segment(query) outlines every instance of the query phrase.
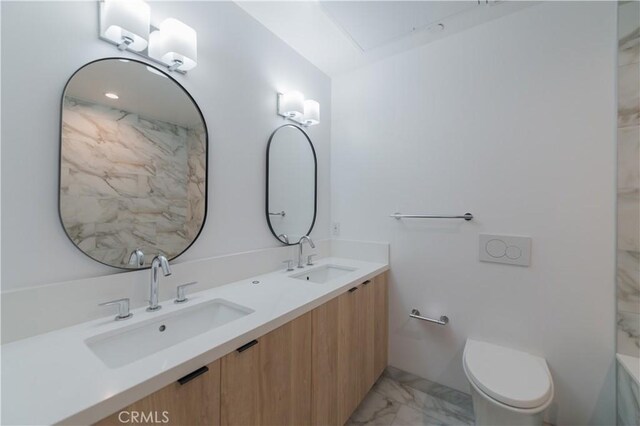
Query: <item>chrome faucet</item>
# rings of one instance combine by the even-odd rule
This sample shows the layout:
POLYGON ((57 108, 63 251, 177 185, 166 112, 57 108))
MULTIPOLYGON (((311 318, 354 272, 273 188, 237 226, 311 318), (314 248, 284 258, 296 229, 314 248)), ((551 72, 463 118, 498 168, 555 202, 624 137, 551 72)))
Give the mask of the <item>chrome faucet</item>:
POLYGON ((144 265, 144 254, 141 249, 137 248, 130 254, 130 257, 128 263, 131 266, 139 267, 143 267, 144 265))
POLYGON ((161 307, 158 303, 158 295, 159 273, 159 268, 161 268, 165 277, 171 275, 171 269, 168 261, 165 256, 160 254, 153 258, 151 265, 151 271, 150 294, 149 305, 146 311, 158 311, 161 307))
POLYGON ((303 244, 305 241, 308 242, 311 247, 311 248, 315 248, 315 245, 310 237, 305 235, 305 236, 301 237, 298 243, 299 247, 298 254, 298 263, 297 267, 299 268, 303 268, 304 267, 303 262, 303 244))
POLYGON ((279 238, 287 244, 290 244, 289 239, 287 235, 288 234, 281 234, 277 236, 279 238))

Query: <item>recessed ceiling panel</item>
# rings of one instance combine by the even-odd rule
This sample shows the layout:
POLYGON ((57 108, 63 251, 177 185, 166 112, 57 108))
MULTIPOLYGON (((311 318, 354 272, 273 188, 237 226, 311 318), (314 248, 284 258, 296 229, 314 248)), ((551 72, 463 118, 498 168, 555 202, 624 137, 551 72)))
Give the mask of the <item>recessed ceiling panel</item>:
POLYGON ((327 13, 364 52, 410 35, 418 31, 426 29, 449 17, 479 6, 477 0, 472 1, 321 1, 321 5, 327 13))

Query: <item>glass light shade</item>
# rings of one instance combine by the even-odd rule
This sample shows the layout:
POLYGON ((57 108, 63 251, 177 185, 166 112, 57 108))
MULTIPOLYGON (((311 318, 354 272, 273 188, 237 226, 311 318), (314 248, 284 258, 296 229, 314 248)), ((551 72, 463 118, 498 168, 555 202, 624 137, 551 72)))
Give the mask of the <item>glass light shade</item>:
POLYGON ((320 120, 320 107, 318 102, 314 100, 304 100, 304 115, 303 120, 304 124, 308 126, 318 124, 320 120))
POLYGON ((105 0, 101 12, 101 27, 103 31, 103 36, 117 44, 122 44, 126 37, 133 41, 127 47, 135 51, 142 51, 147 47, 149 35, 150 19, 150 8, 148 4, 142 0, 105 0))
POLYGON ((149 42, 149 56, 169 66, 173 66, 177 60, 183 63, 178 68, 183 71, 187 71, 193 69, 197 64, 197 34, 195 30, 180 21, 173 18, 170 18, 163 21, 159 27, 159 31, 155 31, 150 35, 149 42))
POLYGON ((292 91, 282 95, 280 101, 280 113, 290 118, 297 118, 301 119, 304 114, 304 98, 303 94, 297 91, 292 91))

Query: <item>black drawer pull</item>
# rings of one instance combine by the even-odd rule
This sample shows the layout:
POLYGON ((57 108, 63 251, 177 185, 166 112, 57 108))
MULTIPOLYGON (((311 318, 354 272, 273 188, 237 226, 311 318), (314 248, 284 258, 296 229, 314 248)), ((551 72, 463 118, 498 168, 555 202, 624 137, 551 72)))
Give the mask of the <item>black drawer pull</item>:
POLYGON ((348 290, 349 293, 350 291, 350 293, 355 291, 359 288, 356 287, 354 287, 348 290))
POLYGON ((201 375, 205 373, 209 370, 207 366, 204 366, 200 368, 177 380, 180 385, 183 385, 201 375))
POLYGON ((258 340, 254 340, 244 345, 237 349, 237 352, 240 353, 254 346, 254 345, 258 344, 258 340))
POLYGON ((372 280, 367 280, 362 283, 364 285, 368 285, 371 281, 372 280))

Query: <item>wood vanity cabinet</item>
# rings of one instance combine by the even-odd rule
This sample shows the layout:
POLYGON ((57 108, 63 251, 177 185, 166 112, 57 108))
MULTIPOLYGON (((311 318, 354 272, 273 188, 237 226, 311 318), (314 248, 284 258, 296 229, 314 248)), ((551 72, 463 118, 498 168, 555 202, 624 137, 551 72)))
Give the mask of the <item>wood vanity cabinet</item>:
POLYGON ((160 424, 180 426, 191 425, 209 425, 216 426, 220 424, 220 385, 221 361, 217 360, 205 367, 209 370, 200 369, 193 373, 197 375, 189 380, 189 375, 180 380, 184 383, 175 382, 152 394, 132 404, 97 423, 98 426, 132 424, 149 425, 160 424))
POLYGON ((312 311, 313 334, 312 375, 312 425, 343 425, 360 403, 387 365, 387 319, 388 315, 386 275, 382 274, 373 279, 364 282, 312 311))
POLYGON ((309 312, 229 354, 222 358, 221 391, 221 425, 309 425, 311 420, 311 374, 312 314, 309 312))
POLYGON ((269 425, 342 425, 346 422, 387 366, 388 330, 388 306, 386 273, 383 273, 354 287, 326 303, 206 366, 208 371, 186 377, 156 392, 102 420, 97 425, 145 424, 250 426, 269 425), (151 421, 144 422, 142 417, 132 418, 132 413, 155 413, 151 421), (168 422, 162 416, 167 411, 168 422))

